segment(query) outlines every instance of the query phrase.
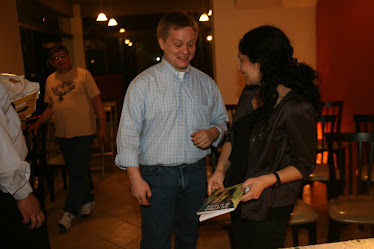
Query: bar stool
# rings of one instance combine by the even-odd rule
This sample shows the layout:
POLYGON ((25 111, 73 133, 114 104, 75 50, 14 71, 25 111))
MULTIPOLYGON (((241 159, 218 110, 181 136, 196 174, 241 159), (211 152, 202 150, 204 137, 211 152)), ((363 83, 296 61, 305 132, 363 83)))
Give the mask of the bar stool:
POLYGON ((109 150, 106 150, 105 144, 100 144, 97 138, 94 139, 93 144, 93 148, 97 150, 98 148, 100 152, 93 153, 92 156, 100 156, 101 162, 100 171, 101 169, 102 176, 104 176, 105 166, 105 156, 110 155, 111 155, 112 159, 113 162, 116 151, 115 144, 115 140, 118 127, 118 121, 117 102, 115 101, 103 101, 103 106, 106 113, 107 126, 109 131, 109 135, 108 133, 109 139, 109 150))
MULTIPOLYGON (((104 155, 111 155, 114 162, 115 148, 115 139, 118 127, 118 121, 117 102, 115 101, 106 101, 104 102, 103 103, 104 109, 106 113, 109 113, 109 136, 110 148, 111 148, 110 152, 104 152, 104 155)), ((103 144, 102 147, 104 147, 103 144)))

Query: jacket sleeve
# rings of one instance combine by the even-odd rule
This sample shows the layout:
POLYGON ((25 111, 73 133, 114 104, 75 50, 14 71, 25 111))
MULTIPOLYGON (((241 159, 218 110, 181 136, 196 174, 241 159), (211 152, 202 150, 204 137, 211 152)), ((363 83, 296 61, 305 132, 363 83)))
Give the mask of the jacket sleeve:
POLYGON ((286 121, 286 130, 291 153, 291 165, 298 169, 305 179, 307 177, 312 173, 315 167, 316 163, 316 146, 317 139, 316 130, 315 113, 314 109, 311 104, 305 102, 301 102, 292 104, 292 108, 288 108, 288 117, 286 121))

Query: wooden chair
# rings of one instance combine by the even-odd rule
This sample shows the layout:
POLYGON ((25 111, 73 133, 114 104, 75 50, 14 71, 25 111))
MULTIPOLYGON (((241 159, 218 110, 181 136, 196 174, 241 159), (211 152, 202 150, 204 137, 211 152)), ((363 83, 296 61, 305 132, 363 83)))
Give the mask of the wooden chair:
POLYGON ((66 165, 61 152, 59 146, 58 142, 55 136, 55 130, 53 121, 50 121, 46 126, 46 164, 46 178, 47 184, 50 194, 50 199, 52 203, 55 200, 54 187, 55 170, 60 169, 63 177, 63 183, 64 189, 67 189, 67 172, 66 165))
MULTIPOLYGON (((108 141, 105 145, 100 143, 97 134, 96 135, 93 141, 92 150, 93 148, 92 156, 96 157, 99 156, 101 161, 100 166, 90 168, 93 170, 99 169, 104 177, 105 167, 105 156, 110 155, 113 163, 115 158, 116 152, 116 138, 118 127, 118 118, 117 101, 104 101, 103 104, 106 115, 106 120, 108 131, 108 141)), ((97 133, 100 129, 98 120, 97 121, 97 133)))
POLYGON ((340 132, 341 121, 342 115, 342 110, 344 102, 342 101, 324 101, 320 102, 320 111, 321 109, 320 115, 336 115, 336 123, 334 132, 340 132))
MULTIPOLYGON (((370 133, 374 133, 374 115, 353 115, 354 120, 356 127, 356 132, 363 132, 370 133)), ((361 177, 363 181, 367 180, 368 178, 368 165, 366 161, 364 165, 363 165, 361 177)), ((374 171, 372 171, 371 174, 371 181, 374 182, 374 171)))
POLYGON ((329 228, 328 233, 328 242, 332 242, 339 241, 339 235, 342 224, 347 224, 351 223, 362 225, 369 225, 374 226, 374 198, 370 190, 373 163, 374 153, 374 133, 333 133, 325 135, 328 143, 328 153, 329 151, 328 161, 330 168, 330 178, 327 190, 331 198, 328 203, 329 228), (366 161, 369 166, 368 169, 369 173, 367 180, 362 180, 361 176, 362 168, 366 161), (335 173, 335 165, 340 169, 340 181, 335 173), (338 151, 334 152, 333 143, 338 143, 338 151))
POLYGON ((321 153, 320 162, 316 164, 316 167, 312 174, 309 177, 308 182, 318 181, 323 182, 328 182, 330 177, 329 176, 329 169, 328 165, 324 161, 324 152, 327 151, 327 143, 325 138, 325 134, 328 133, 334 132, 335 123, 336 119, 336 115, 321 115, 316 117, 317 127, 318 138, 317 143, 317 154, 321 153))
POLYGON ((360 132, 373 133, 374 131, 374 114, 372 115, 353 115, 354 120, 356 128, 356 132, 360 132))
MULTIPOLYGON (((46 134, 46 129, 43 125, 38 132, 37 135, 33 136, 28 135, 25 128, 25 139, 27 144, 28 150, 28 154, 25 160, 30 163, 30 183, 33 189, 33 193, 39 200, 42 210, 45 210, 45 191, 44 182, 46 178, 46 162, 45 158, 46 150, 45 138, 46 134)), ((29 125, 29 123, 26 124, 29 125)))
POLYGON ((316 211, 310 206, 300 199, 297 199, 289 220, 289 225, 291 226, 292 230, 293 246, 299 246, 299 238, 298 233, 299 229, 303 228, 308 230, 309 245, 316 244, 317 242, 317 223, 318 215, 316 211))

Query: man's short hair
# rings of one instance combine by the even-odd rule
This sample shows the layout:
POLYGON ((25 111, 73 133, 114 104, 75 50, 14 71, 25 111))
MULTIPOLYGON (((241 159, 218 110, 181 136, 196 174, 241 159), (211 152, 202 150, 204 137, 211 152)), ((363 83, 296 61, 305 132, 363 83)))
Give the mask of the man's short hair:
POLYGON ((157 29, 157 37, 158 39, 162 38, 165 42, 168 37, 170 29, 178 30, 179 29, 187 27, 191 27, 195 33, 196 38, 198 34, 198 26, 193 17, 189 15, 182 12, 171 12, 163 16, 159 22, 157 29))
POLYGON ((57 44, 55 45, 49 49, 48 54, 48 59, 51 59, 52 54, 53 54, 62 50, 66 52, 68 56, 69 54, 69 52, 67 48, 61 44, 57 44))

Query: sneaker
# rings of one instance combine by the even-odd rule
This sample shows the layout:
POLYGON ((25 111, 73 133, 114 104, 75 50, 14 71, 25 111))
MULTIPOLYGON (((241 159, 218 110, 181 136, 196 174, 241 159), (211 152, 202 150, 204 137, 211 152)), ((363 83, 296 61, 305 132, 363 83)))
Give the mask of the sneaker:
POLYGON ((64 212, 59 222, 58 221, 58 226, 60 227, 62 232, 67 231, 69 228, 70 230, 71 224, 72 222, 75 217, 72 213, 66 212, 64 212))
POLYGON ((82 206, 80 210, 79 209, 79 214, 82 216, 88 216, 92 213, 95 208, 95 202, 93 201, 91 202, 89 202, 83 205, 82 206))

